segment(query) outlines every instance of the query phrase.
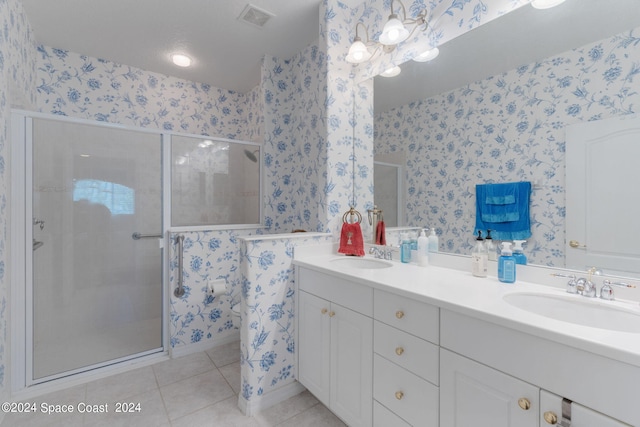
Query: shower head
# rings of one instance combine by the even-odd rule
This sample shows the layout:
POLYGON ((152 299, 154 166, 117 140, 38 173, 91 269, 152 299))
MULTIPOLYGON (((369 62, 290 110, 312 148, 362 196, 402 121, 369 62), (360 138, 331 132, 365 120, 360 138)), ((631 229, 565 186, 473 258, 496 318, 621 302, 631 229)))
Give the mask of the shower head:
POLYGON ((244 151, 245 156, 250 160, 255 163, 258 160, 255 154, 255 153, 259 152, 259 149, 253 151, 253 152, 246 149, 244 151))

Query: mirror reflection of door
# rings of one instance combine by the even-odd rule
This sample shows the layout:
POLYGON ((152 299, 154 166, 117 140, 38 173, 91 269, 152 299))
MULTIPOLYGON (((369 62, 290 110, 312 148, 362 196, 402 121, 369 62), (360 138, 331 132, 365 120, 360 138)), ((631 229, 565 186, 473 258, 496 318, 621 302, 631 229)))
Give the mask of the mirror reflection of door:
POLYGON ((374 203, 378 208, 383 210, 383 216, 386 227, 395 227, 403 225, 402 216, 402 182, 403 182, 401 165, 376 161, 374 164, 374 203))
POLYGON ((640 210, 640 186, 638 182, 638 160, 640 156, 640 117, 626 117, 586 122, 567 127, 566 139, 566 203, 566 267, 583 270, 594 265, 605 273, 627 275, 640 273, 640 222, 637 217, 640 210))

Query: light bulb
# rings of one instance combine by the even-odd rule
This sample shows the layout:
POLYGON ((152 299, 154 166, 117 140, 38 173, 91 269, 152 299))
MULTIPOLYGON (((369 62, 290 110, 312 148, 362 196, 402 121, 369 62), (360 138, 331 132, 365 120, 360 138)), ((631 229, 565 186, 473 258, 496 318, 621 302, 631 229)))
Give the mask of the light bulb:
POLYGON ((401 71, 401 69, 399 66, 395 66, 393 67, 388 69, 381 73, 380 75, 384 77, 393 77, 399 75, 401 71))
POLYGON ((350 48, 348 53, 345 59, 348 62, 357 64, 368 60, 372 57, 365 44, 361 41, 359 37, 356 37, 353 43, 350 48))
POLYGON ((171 57, 173 63, 178 66, 182 67, 186 67, 190 66, 192 61, 191 58, 183 54, 172 54, 171 57))
POLYGON ((399 20, 396 14, 389 15, 389 19, 383 28, 383 30, 379 38, 380 43, 387 45, 394 45, 399 43, 405 40, 409 37, 409 31, 405 28, 403 23, 399 20))
POLYGON ((566 0, 534 0, 531 2, 531 6, 537 9, 546 9, 554 7, 564 2, 566 0))
POLYGON ((439 50, 436 46, 436 48, 431 49, 424 52, 420 54, 413 58, 414 61, 419 62, 425 62, 430 61, 436 58, 439 54, 439 50))

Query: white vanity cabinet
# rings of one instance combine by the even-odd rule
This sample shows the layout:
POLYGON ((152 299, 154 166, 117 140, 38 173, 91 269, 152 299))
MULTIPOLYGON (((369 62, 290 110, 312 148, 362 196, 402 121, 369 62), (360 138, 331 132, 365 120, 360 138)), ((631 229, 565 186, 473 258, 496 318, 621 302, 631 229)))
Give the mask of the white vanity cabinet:
POLYGON ((374 290, 374 350, 373 393, 375 401, 374 426, 387 427, 391 425, 438 426, 439 380, 439 309, 434 306, 379 290, 374 290))
POLYGON ((512 427, 538 427, 539 388, 449 351, 441 349, 441 382, 440 386, 441 408, 440 427, 493 427, 497 426, 512 427))
MULTIPOLYGON (((581 427, 631 427, 630 425, 611 418, 574 402, 566 402, 564 408, 565 414, 565 418, 570 420, 572 426, 581 427)), ((563 415, 563 398, 541 389, 540 394, 540 427, 551 426, 559 426, 563 415)))
POLYGON ((440 427, 494 426, 515 427, 558 425, 562 415, 562 396, 571 399, 572 427, 605 427, 640 426, 640 412, 634 395, 630 395, 629 390, 637 390, 640 383, 640 368, 556 342, 447 310, 441 310, 440 389, 440 427), (556 416, 556 424, 546 421, 552 417, 546 412, 553 412, 556 416))
POLYGON ((371 426, 373 413, 372 398, 373 338, 373 321, 371 317, 373 308, 373 292, 371 288, 310 270, 299 268, 298 273, 299 294, 298 300, 298 380, 327 407, 350 426, 371 426))

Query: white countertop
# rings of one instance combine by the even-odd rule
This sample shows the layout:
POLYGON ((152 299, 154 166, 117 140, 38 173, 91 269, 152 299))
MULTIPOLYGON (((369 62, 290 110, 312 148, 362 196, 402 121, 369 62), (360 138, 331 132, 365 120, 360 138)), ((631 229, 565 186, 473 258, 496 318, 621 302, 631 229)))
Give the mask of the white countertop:
MULTIPOLYGON (((358 269, 342 267, 330 261, 344 256, 319 250, 309 251, 300 250, 293 261, 295 265, 343 278, 351 281, 412 298, 452 311, 510 328, 542 338, 554 341, 640 367, 640 333, 619 332, 556 320, 520 309, 506 302, 503 297, 509 293, 531 292, 573 298, 585 303, 622 307, 640 315, 640 305, 637 301, 625 300, 607 301, 569 294, 561 287, 544 285, 518 280, 513 284, 502 283, 494 276, 483 278, 474 277, 470 272, 431 265, 426 267, 392 261, 393 267, 378 269, 358 269)), ((549 282, 558 281, 550 277, 549 282)), ((565 278, 560 285, 567 283, 565 278)))

